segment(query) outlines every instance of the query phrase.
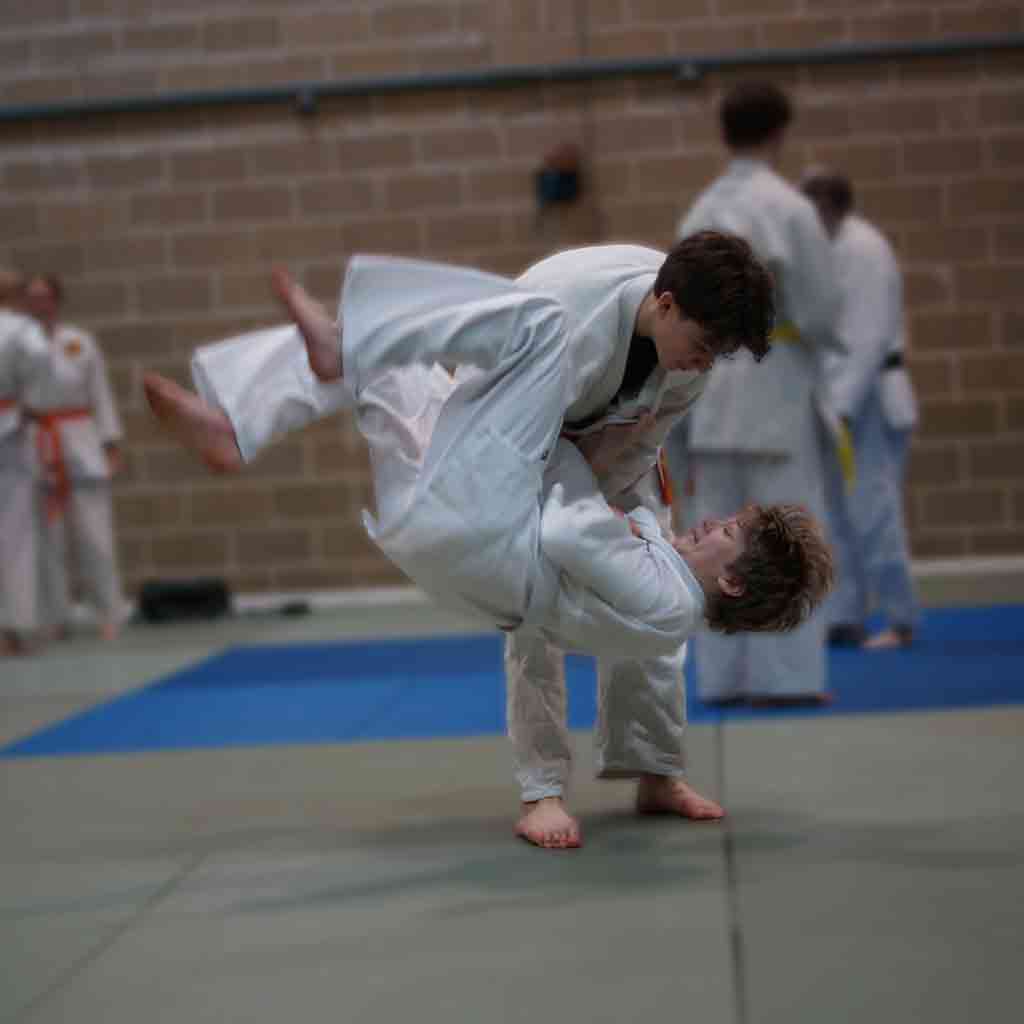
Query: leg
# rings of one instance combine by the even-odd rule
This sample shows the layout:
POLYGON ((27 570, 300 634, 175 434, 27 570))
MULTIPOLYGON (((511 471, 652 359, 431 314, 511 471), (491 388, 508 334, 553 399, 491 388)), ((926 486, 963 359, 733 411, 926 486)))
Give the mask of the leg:
POLYGON ((53 518, 49 516, 47 508, 48 488, 43 484, 37 484, 37 517, 39 545, 37 549, 39 570, 40 599, 39 604, 41 621, 46 633, 55 638, 65 639, 70 635, 71 609, 68 588, 67 569, 68 549, 66 513, 53 518))
POLYGON ((404 416, 422 437, 422 458, 406 477, 410 485, 387 504, 396 511, 389 525, 367 523, 372 538, 392 561, 446 605, 473 611, 504 627, 518 628, 526 611, 536 568, 540 523, 540 496, 545 463, 557 442, 568 384, 564 321, 559 307, 548 298, 524 293, 510 282, 469 271, 428 267, 430 281, 438 286, 425 295, 417 273, 392 261, 375 261, 369 269, 354 260, 346 283, 343 336, 344 380, 356 397, 359 428, 370 441, 371 414, 380 413, 388 430, 392 417, 384 385, 420 373, 445 374, 436 362, 479 361, 477 372, 457 376, 434 421, 424 424, 404 416), (462 305, 446 305, 445 288, 460 295, 482 291, 483 295, 462 305))
POLYGON ((75 547, 81 579, 87 595, 95 607, 100 619, 100 635, 106 640, 114 640, 118 634, 123 620, 123 597, 113 527, 111 487, 107 481, 81 481, 73 488, 69 505, 68 516, 75 534, 75 547))
POLYGON ((669 813, 693 820, 712 820, 721 818, 724 812, 718 804, 699 795, 684 781, 685 763, 683 745, 686 723, 683 672, 684 647, 677 654, 640 661, 601 659, 598 666, 599 704, 596 741, 598 778, 634 778, 638 780, 636 806, 638 813, 669 813))
POLYGON ((886 422, 879 401, 870 402, 866 413, 861 450, 865 471, 856 491, 855 526, 865 572, 878 607, 886 617, 889 628, 865 642, 865 648, 875 650, 909 646, 919 615, 919 608, 910 570, 910 558, 903 505, 903 479, 909 434, 905 431, 893 431, 886 422))
MULTIPOLYGON (((824 608, 819 608, 808 620, 790 634, 749 634, 745 639, 749 655, 749 674, 748 695, 752 701, 762 705, 791 704, 824 704, 830 701, 826 688, 827 664, 827 620, 824 608)), ((824 488, 822 479, 820 438, 812 422, 800 435, 790 455, 783 459, 751 458, 749 462, 751 500, 766 504, 789 501, 803 504, 819 521, 824 516, 824 488)))
POLYGON ((38 626, 37 543, 36 483, 25 464, 23 436, 19 433, 0 443, 0 638, 0 653, 15 654, 27 653, 30 649, 31 638, 38 626))
POLYGON ((180 443, 199 457, 212 472, 226 474, 238 472, 243 466, 242 457, 232 423, 224 412, 167 378, 155 373, 146 373, 143 379, 144 391, 151 410, 180 443))
MULTIPOLYGON (((565 317, 560 305, 548 296, 523 290, 509 279, 474 270, 418 261, 362 256, 349 261, 341 300, 343 373, 358 396, 360 387, 386 368, 414 363, 453 366, 468 364, 488 373, 504 373, 526 360, 533 362, 549 356, 555 347, 563 358, 565 350, 565 317)), ((567 394, 561 393, 557 417, 559 425, 567 394)))
POLYGON ((323 306, 309 295, 302 286, 295 283, 287 271, 276 267, 272 274, 272 287, 275 294, 302 335, 311 369, 316 377, 325 383, 337 380, 342 376, 341 351, 338 325, 329 315, 323 306))
POLYGON ((566 700, 563 652, 549 645, 538 633, 522 630, 507 635, 505 654, 508 732, 513 745, 517 779, 522 791, 522 812, 515 829, 517 835, 538 846, 546 848, 574 848, 581 845, 579 825, 565 808, 564 795, 571 765, 571 753, 566 725, 566 700))
MULTIPOLYGON (((825 613, 828 624, 828 643, 835 646, 859 646, 864 637, 864 622, 867 616, 867 590, 852 519, 852 513, 856 494, 847 489, 831 441, 827 440, 823 446, 822 459, 824 475, 826 522, 829 540, 836 563, 836 586, 826 600, 825 613)), ((858 443, 858 477, 861 473, 859 447, 858 443)))
POLYGON ((325 385, 313 376, 299 330, 287 326, 257 331, 201 347, 193 353, 191 370, 198 396, 157 375, 148 373, 144 379, 147 398, 155 414, 169 427, 183 445, 196 453, 211 470, 223 473, 236 472, 276 439, 352 404, 351 392, 341 379, 325 385))
MULTIPOLYGON (((726 636, 704 629, 693 640, 698 693, 703 703, 725 705, 743 700, 746 696, 748 663, 747 637, 743 635, 726 636)), ((697 452, 691 457, 695 484, 691 521, 697 524, 708 518, 720 518, 730 516, 748 502, 747 490, 749 483, 744 457, 717 453, 697 452)))

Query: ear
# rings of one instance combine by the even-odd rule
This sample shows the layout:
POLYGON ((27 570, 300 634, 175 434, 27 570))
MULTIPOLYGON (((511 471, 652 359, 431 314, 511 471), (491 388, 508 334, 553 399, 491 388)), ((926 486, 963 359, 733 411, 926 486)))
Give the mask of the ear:
POLYGON ((716 582, 721 593, 727 597, 734 598, 742 596, 746 589, 743 581, 734 575, 723 573, 717 577, 716 582))
POLYGON ((656 296, 657 307, 663 314, 668 312, 673 308, 675 301, 671 291, 667 290, 656 296))

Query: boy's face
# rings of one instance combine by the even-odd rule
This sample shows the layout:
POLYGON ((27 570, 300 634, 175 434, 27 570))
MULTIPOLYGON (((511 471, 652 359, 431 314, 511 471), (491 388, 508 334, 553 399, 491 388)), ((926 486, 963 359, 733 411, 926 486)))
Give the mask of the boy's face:
POLYGON ((670 293, 666 291, 655 298, 656 305, 652 321, 652 336, 657 352, 659 365, 666 371, 688 371, 707 372, 714 362, 715 354, 709 344, 706 332, 697 322, 684 316, 670 293))
POLYGON ((28 313, 42 323, 52 323, 56 318, 59 311, 59 303, 49 284, 45 281, 39 278, 31 280, 25 292, 24 305, 28 313))
POLYGON ((724 520, 705 520, 694 528, 675 538, 674 547, 687 563, 690 569, 704 587, 716 586, 718 590, 730 596, 738 596, 743 590, 743 584, 726 570, 744 553, 746 545, 746 534, 742 518, 738 515, 724 520))

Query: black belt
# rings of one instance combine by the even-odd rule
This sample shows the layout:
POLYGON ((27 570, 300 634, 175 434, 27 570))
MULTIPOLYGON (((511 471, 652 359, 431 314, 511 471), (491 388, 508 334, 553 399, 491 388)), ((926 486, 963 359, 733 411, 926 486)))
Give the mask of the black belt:
POLYGON ((882 369, 887 370, 901 368, 904 366, 903 352, 893 352, 888 355, 883 363, 882 369))

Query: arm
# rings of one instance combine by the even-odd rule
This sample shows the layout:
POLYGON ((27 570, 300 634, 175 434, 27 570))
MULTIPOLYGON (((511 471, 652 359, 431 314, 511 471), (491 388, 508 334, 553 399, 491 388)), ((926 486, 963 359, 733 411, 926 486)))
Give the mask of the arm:
POLYGON ((840 305, 840 293, 832 244, 825 233, 814 207, 808 201, 797 207, 790 220, 788 259, 782 273, 782 286, 785 291, 785 307, 803 341, 819 349, 820 353, 845 358, 849 355, 845 342, 837 330, 837 321, 840 305))
POLYGON ((707 374, 700 374, 690 381, 667 391, 657 410, 642 429, 626 433, 628 428, 605 428, 601 436, 608 434, 609 449, 603 452, 604 446, 599 440, 592 455, 588 455, 601 486, 602 491, 609 495, 618 495, 635 485, 656 463, 659 450, 672 427, 684 417, 702 393, 707 380, 707 374), (621 430, 625 433, 616 440, 612 431, 621 430))
POLYGON ((88 384, 90 404, 92 408, 95 425, 104 451, 110 476, 116 476, 122 466, 120 442, 122 435, 122 429, 103 354, 94 339, 90 339, 92 349, 88 384))
POLYGON ((699 624, 701 610, 672 563, 677 557, 660 539, 659 527, 652 513, 640 508, 626 517, 617 516, 601 498, 595 496, 564 504, 561 485, 555 485, 545 506, 541 530, 541 546, 545 553, 582 592, 573 595, 578 603, 577 625, 590 642, 580 644, 587 649, 611 648, 622 654, 647 655, 676 649, 699 624))
POLYGON ((874 384, 894 341, 902 337, 902 279, 894 260, 886 252, 852 252, 841 264, 843 297, 838 323, 838 332, 846 344, 846 354, 834 361, 831 377, 831 389, 837 412, 848 420, 855 419, 874 384))
POLYGON ((103 354, 92 338, 92 348, 88 383, 89 399, 100 440, 104 445, 115 444, 121 439, 122 429, 103 354))

